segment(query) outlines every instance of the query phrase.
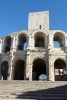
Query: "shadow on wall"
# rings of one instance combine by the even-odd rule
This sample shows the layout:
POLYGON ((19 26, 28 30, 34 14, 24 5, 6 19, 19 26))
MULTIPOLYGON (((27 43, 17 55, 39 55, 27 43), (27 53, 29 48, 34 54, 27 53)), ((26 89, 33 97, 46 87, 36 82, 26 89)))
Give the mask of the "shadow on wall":
MULTIPOLYGON (((22 94, 16 96, 18 97, 15 98, 20 99, 24 99, 22 100, 26 99, 24 100, 28 99, 31 100, 29 99, 40 100, 67 100, 67 85, 65 85, 63 86, 56 87, 54 88, 44 89, 40 90, 40 89, 36 91, 34 91, 34 89, 31 91, 26 92, 22 91, 22 94)), ((31 86, 30 88, 32 88, 31 86)))

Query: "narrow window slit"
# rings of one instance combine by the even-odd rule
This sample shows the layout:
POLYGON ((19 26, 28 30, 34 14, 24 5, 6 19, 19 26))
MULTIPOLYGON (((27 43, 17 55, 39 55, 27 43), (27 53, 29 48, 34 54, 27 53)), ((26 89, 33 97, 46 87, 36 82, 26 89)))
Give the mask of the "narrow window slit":
POLYGON ((40 28, 41 30, 41 26, 40 24, 40 28))

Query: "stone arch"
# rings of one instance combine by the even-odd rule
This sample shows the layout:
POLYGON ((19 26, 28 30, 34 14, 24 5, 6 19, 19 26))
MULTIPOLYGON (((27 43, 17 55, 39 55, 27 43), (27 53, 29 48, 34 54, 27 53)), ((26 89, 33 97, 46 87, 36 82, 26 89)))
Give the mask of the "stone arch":
POLYGON ((8 74, 8 68, 9 66, 7 61, 3 61, 1 64, 1 75, 3 79, 3 80, 7 80, 8 74))
POLYGON ((37 58, 33 61, 32 72, 32 80, 39 80, 39 76, 42 74, 46 74, 44 75, 48 74, 46 72, 46 63, 43 59, 39 58, 37 58))
POLYGON ((19 59, 15 62, 14 67, 14 80, 24 80, 24 76, 25 68, 25 64, 24 60, 19 59))
POLYGON ((6 36, 4 39, 4 45, 3 52, 5 53, 10 52, 11 46, 11 36, 6 36))
POLYGON ((18 50, 23 50, 21 51, 26 50, 27 46, 27 38, 26 34, 19 34, 18 39, 18 50))
POLYGON ((64 74, 64 70, 66 69, 66 63, 64 59, 59 58, 55 60, 54 65, 54 69, 55 77, 55 81, 63 81, 67 80, 67 77, 66 79, 67 75, 64 74))
POLYGON ((35 43, 35 47, 45 47, 45 34, 42 32, 36 32, 34 36, 35 43))
POLYGON ((65 46, 64 41, 65 41, 65 37, 63 33, 60 31, 54 33, 53 38, 54 47, 64 47, 65 46))

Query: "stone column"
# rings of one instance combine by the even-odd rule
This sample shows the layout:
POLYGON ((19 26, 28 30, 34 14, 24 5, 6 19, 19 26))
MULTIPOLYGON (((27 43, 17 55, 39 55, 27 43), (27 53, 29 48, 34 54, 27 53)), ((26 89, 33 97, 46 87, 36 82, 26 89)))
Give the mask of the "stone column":
POLYGON ((3 49, 3 42, 4 41, 0 40, 0 53, 2 53, 3 49))
POLYGON ((33 69, 32 65, 33 67, 32 63, 30 63, 29 68, 30 68, 29 71, 30 75, 29 73, 29 80, 32 81, 32 67, 33 69))
POLYGON ((29 41, 31 49, 32 48, 34 48, 35 42, 33 34, 30 34, 30 41, 29 41))
POLYGON ((27 49, 31 48, 30 47, 30 43, 31 41, 30 34, 27 38, 27 49))
POLYGON ((47 42, 49 47, 50 46, 51 49, 53 46, 53 36, 49 34, 47 37, 47 42))
POLYGON ((54 63, 51 55, 49 53, 49 81, 54 81, 54 64, 52 63, 54 63))
POLYGON ((51 80, 54 81, 55 81, 55 77, 54 68, 54 63, 52 59, 51 64, 51 80))
POLYGON ((67 54, 65 58, 66 58, 66 70, 67 68, 67 54))
POLYGON ((18 38, 15 36, 14 36, 11 41, 11 49, 12 51, 16 51, 17 47, 18 38))
POLYGON ((13 52, 10 52, 10 58, 8 71, 8 80, 13 80, 13 52))
POLYGON ((28 66, 26 66, 28 70, 26 71, 26 79, 29 79, 29 81, 32 81, 32 64, 30 63, 28 66), (27 72, 28 71, 28 72, 27 72))
POLYGON ((31 36, 30 34, 27 38, 27 44, 28 42, 27 46, 27 49, 30 49, 31 45, 31 36))
POLYGON ((27 53, 26 66, 26 79, 31 81, 32 79, 32 65, 31 60, 30 51, 27 52, 27 53))
POLYGON ((53 46, 53 37, 50 33, 49 36, 49 43, 51 46, 52 48, 53 46))
POLYGON ((27 51, 27 55, 26 64, 26 80, 29 80, 29 69, 30 57, 30 51, 27 51))
POLYGON ((5 52, 5 45, 6 47, 5 37, 2 41, 2 52, 5 52))
POLYGON ((48 38, 46 34, 45 35, 44 41, 45 47, 46 49, 47 46, 47 44, 48 40, 47 42, 48 38))
POLYGON ((65 52, 67 52, 67 37, 65 37, 65 52))
POLYGON ((13 63, 12 68, 11 79, 14 80, 14 75, 15 67, 13 63))

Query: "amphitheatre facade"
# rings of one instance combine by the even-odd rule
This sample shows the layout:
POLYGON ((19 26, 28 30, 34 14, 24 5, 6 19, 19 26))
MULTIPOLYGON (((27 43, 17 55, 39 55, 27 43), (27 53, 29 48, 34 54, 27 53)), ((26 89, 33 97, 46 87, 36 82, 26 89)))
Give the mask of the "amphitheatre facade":
POLYGON ((64 31, 60 30, 49 30, 49 11, 43 11, 41 12, 29 13, 28 24, 28 30, 24 30, 16 32, 15 32, 4 37, 0 38, 0 74, 3 78, 3 80, 28 80, 30 81, 35 80, 39 80, 39 76, 43 74, 46 75, 46 80, 49 81, 66 81, 67 79, 67 60, 67 35, 64 31), (58 42, 59 46, 58 47, 53 43, 58 42))

